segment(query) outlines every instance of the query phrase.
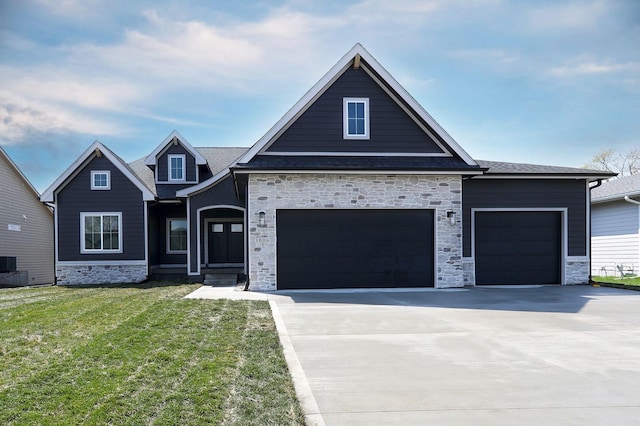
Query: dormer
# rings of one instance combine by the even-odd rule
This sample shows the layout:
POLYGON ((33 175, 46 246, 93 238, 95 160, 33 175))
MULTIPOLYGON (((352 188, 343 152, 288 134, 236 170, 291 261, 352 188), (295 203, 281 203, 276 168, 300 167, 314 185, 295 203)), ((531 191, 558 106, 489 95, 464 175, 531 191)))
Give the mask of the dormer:
POLYGON ((207 163, 204 157, 175 130, 159 145, 145 160, 145 164, 154 171, 156 184, 175 184, 186 185, 199 183, 200 168, 206 169, 207 163))

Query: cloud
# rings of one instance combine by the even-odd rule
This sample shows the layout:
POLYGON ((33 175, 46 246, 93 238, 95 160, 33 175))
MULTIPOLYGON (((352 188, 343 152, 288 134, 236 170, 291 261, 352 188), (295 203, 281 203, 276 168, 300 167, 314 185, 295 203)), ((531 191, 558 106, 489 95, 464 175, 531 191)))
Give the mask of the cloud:
POLYGON ((556 77, 564 78, 578 76, 600 75, 628 73, 636 73, 640 71, 640 63, 629 62, 623 63, 600 62, 596 60, 589 60, 579 59, 571 63, 557 67, 553 67, 548 70, 549 75, 556 77))
POLYGON ((608 5, 606 1, 600 0, 592 1, 577 1, 566 3, 561 3, 536 7, 529 11, 528 15, 529 25, 536 30, 565 30, 588 29, 597 28, 602 18, 608 11, 608 5))

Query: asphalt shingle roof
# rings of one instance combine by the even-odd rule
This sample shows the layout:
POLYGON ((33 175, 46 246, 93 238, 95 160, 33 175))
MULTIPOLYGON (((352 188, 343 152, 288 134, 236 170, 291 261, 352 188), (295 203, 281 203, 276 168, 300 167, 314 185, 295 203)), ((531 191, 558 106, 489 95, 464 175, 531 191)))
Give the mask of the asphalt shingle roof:
POLYGON ((579 168, 575 168, 556 166, 541 165, 522 163, 499 162, 495 161, 476 160, 480 167, 488 169, 487 174, 541 174, 545 175, 564 174, 580 176, 595 176, 610 177, 615 173, 598 170, 579 168))
POLYGON ((602 201, 610 199, 620 199, 625 197, 623 196, 633 196, 640 195, 640 175, 636 174, 607 181, 600 186, 592 190, 592 201, 602 201))

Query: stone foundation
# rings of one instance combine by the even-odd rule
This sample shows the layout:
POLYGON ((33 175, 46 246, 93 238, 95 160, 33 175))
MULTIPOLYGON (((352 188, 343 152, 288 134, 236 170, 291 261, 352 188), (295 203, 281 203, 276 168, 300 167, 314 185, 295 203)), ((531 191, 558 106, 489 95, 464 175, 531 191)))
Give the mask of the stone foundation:
POLYGON ((589 266, 589 260, 567 260, 565 263, 565 282, 567 285, 571 285, 588 284, 589 280, 588 278, 590 269, 589 266))
POLYGON ((435 283, 436 288, 459 287, 463 286, 461 209, 462 205, 462 193, 461 177, 454 175, 383 175, 297 174, 258 174, 250 176, 248 186, 248 219, 249 245, 248 249, 250 285, 250 290, 276 290, 276 209, 434 209, 435 231, 435 283), (265 227, 258 226, 259 212, 265 212, 265 227), (455 211, 456 222, 452 226, 446 212, 455 211))
POLYGON ((137 283, 143 281, 147 278, 147 265, 57 265, 56 269, 57 285, 106 284, 137 283))

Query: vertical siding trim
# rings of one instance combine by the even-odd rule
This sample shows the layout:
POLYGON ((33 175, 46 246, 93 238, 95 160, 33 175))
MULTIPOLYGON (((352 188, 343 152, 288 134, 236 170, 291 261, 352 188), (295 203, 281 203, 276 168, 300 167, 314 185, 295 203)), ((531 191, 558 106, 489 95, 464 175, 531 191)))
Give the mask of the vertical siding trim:
MULTIPOLYGON (((187 205, 186 209, 187 213, 187 226, 188 230, 187 235, 187 253, 188 271, 188 275, 198 275, 198 271, 192 271, 191 244, 191 229, 192 225, 191 220, 191 206, 190 204, 191 198, 187 196, 187 205)), ((197 231, 199 234, 199 225, 197 231)))
MULTIPOLYGON (((193 275, 201 275, 201 267, 202 261, 201 254, 201 241, 202 243, 201 234, 201 212, 205 210, 210 210, 214 209, 223 208, 237 210, 241 211, 246 213, 246 209, 241 207, 230 205, 212 205, 208 206, 204 206, 197 209, 197 237, 197 274, 193 275)), ((246 222, 243 225, 246 234, 246 222)), ((245 244, 245 255, 246 257, 247 247, 245 244)))
POLYGON ((144 259, 146 266, 146 272, 147 278, 150 274, 149 255, 149 235, 148 231, 149 227, 148 220, 148 215, 149 203, 143 200, 143 212, 144 234, 145 241, 144 244, 144 259))
POLYGON ((589 186, 589 181, 585 179, 586 195, 586 230, 586 256, 589 260, 589 269, 591 272, 591 189, 589 186))

